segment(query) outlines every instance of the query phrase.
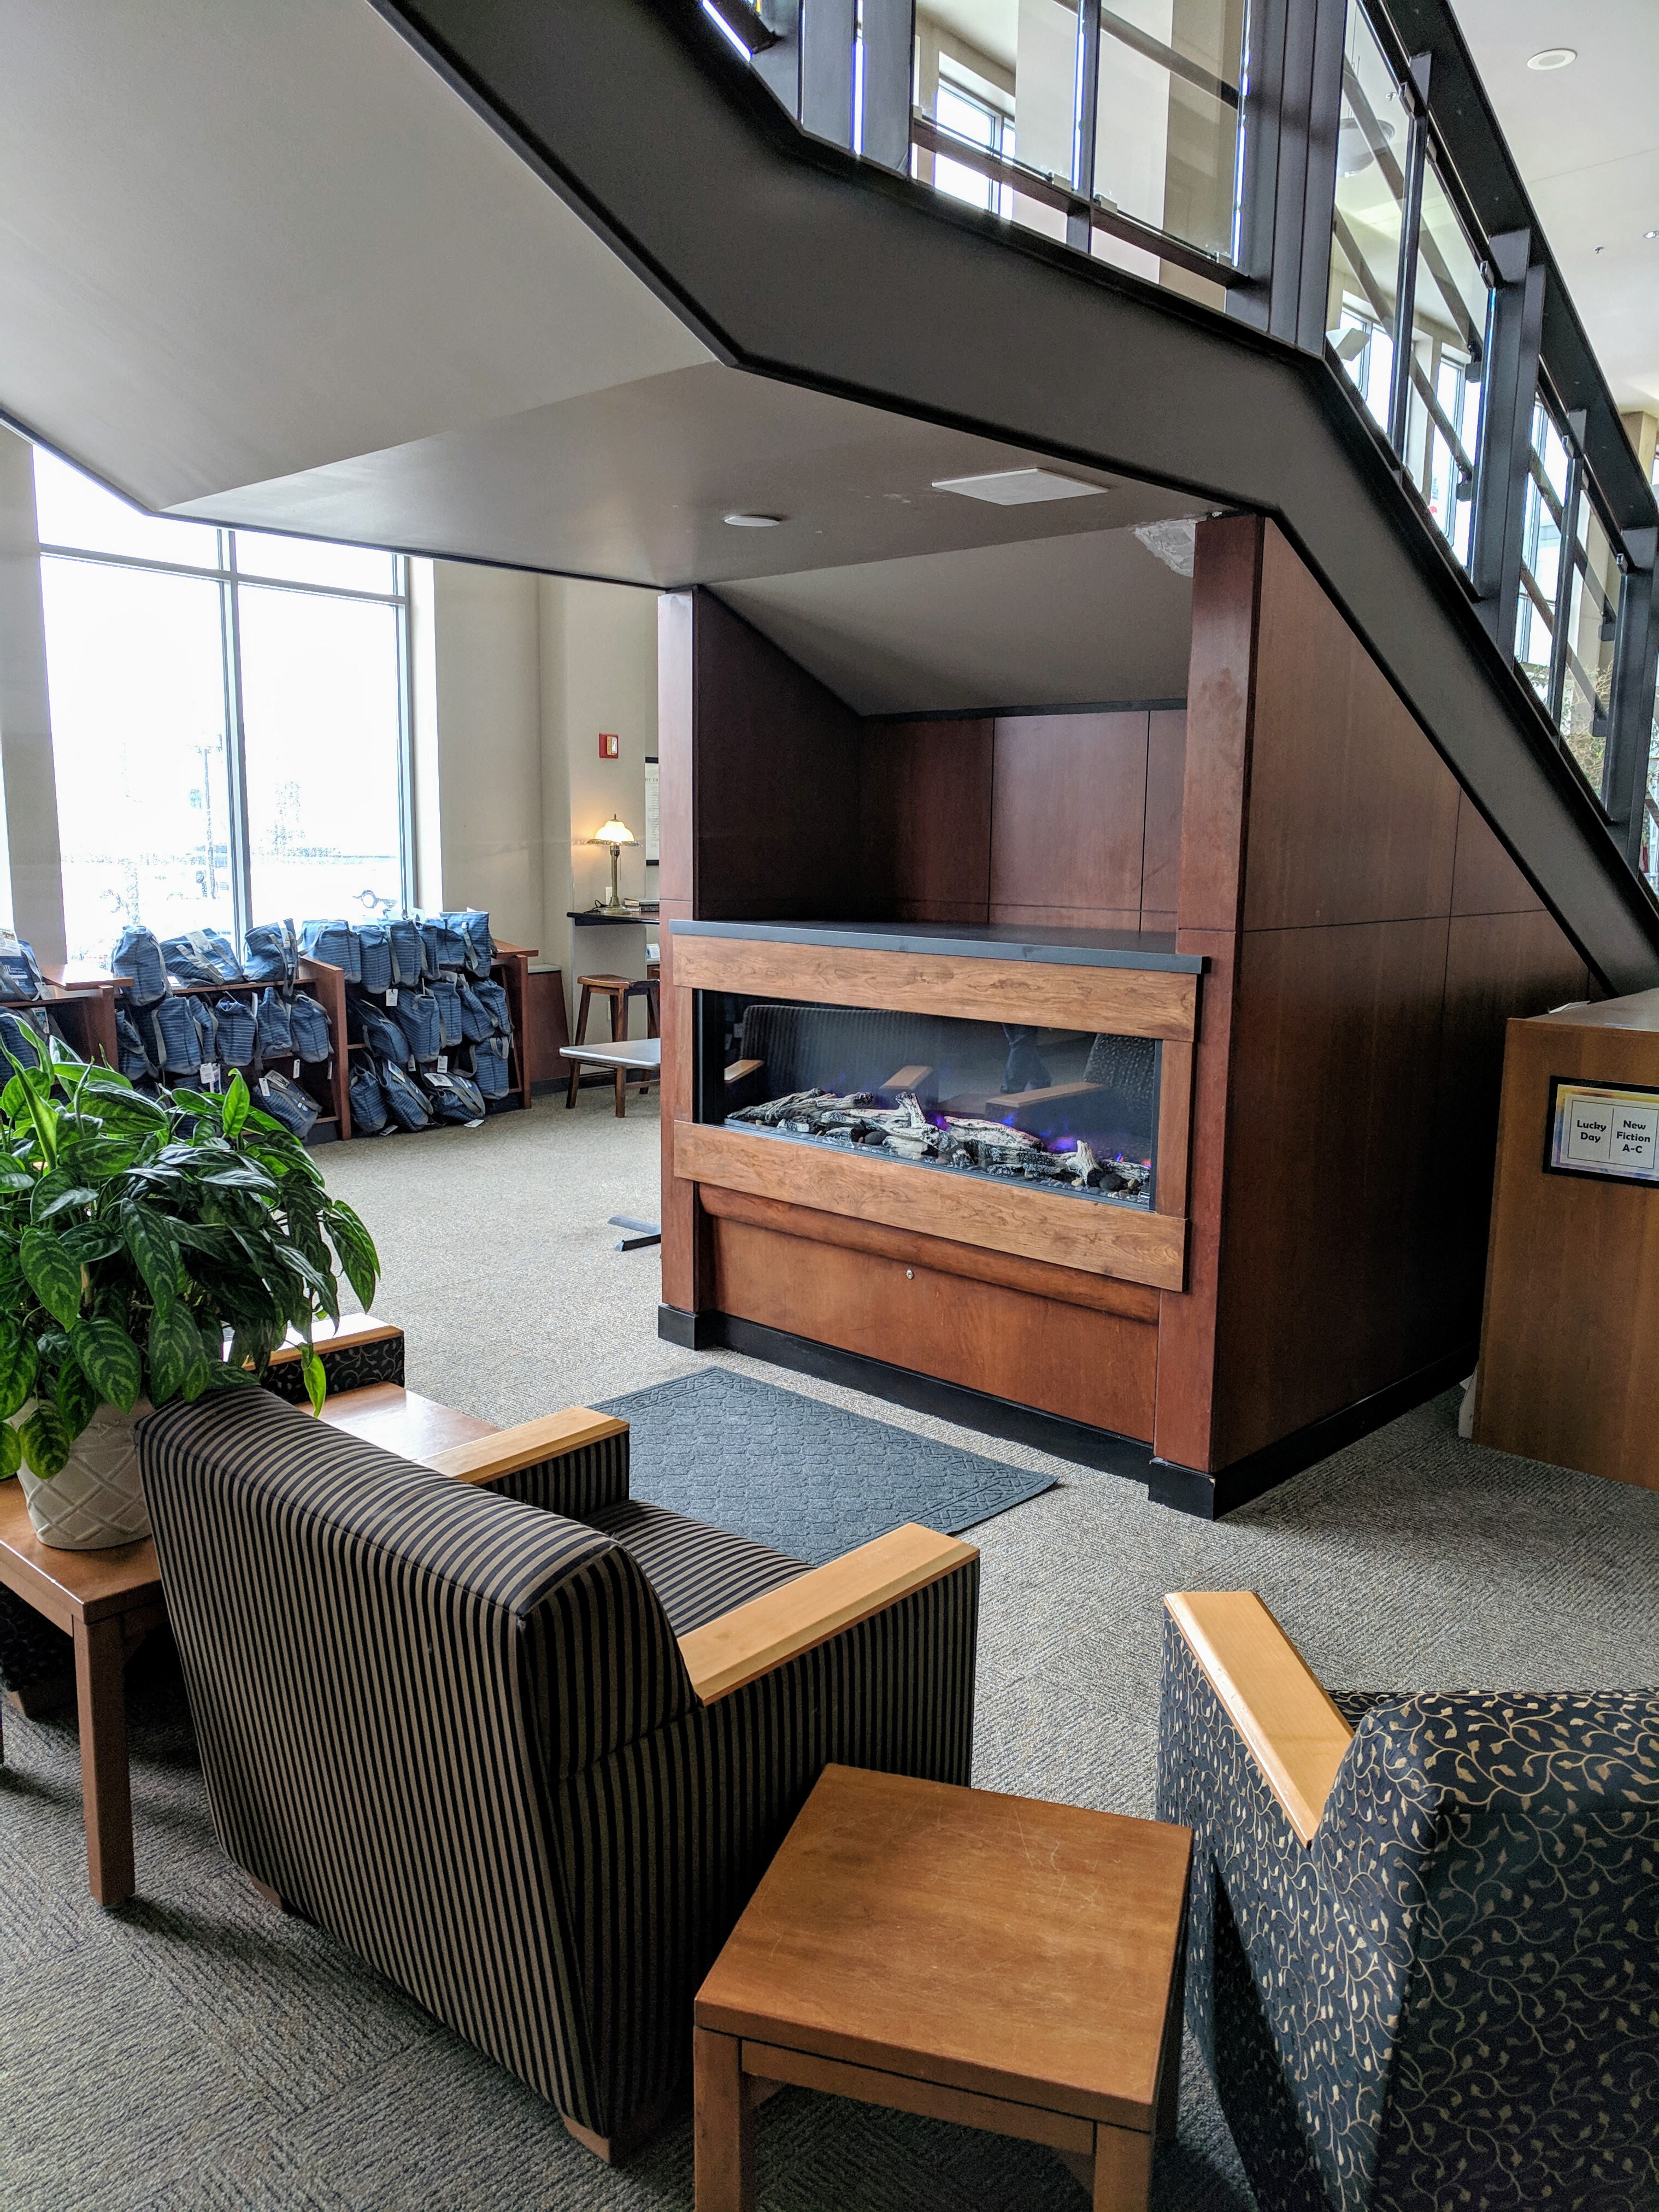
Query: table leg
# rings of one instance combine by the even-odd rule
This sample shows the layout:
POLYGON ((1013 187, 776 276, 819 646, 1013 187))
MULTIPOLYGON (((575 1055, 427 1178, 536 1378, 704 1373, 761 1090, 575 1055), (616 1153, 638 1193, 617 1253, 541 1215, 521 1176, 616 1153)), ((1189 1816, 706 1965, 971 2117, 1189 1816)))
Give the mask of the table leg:
POLYGON ((754 2201, 753 2116, 740 2065, 741 2045, 738 2038, 694 2027, 695 2133, 695 2212, 752 2212, 754 2201))
POLYGON ((625 1117, 625 1071, 619 1066, 615 1070, 615 1112, 617 1118, 625 1117))
POLYGON ((1151 2135, 1097 2124, 1092 2212, 1146 2212, 1149 2203, 1153 2140, 1151 2135))
POLYGON ((134 1894, 134 1851, 125 1704, 125 1634, 121 1617, 114 1615, 90 1623, 76 1619, 73 1631, 89 1888, 100 1905, 113 1906, 134 1894))

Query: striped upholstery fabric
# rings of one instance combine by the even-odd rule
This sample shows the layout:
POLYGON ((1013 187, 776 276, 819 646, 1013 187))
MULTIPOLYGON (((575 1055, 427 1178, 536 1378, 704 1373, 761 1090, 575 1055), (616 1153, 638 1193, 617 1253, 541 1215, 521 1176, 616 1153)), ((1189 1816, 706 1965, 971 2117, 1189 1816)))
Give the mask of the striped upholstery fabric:
POLYGON ((576 1519, 587 1520, 608 1506, 628 1502, 629 1482, 629 1433, 625 1427, 617 1434, 585 1447, 515 1471, 479 1486, 500 1495, 576 1519))
MULTIPOLYGON (((689 2058, 691 1996, 826 1759, 968 1781, 977 1602, 976 1561, 706 1710, 694 1693, 667 1615, 636 1552, 601 1528, 416 1467, 250 1390, 164 1410, 138 1430, 144 1480, 216 1828, 229 1855, 597 2135, 620 2136, 667 2098, 689 2058)), ((793 1575, 799 1564, 680 1540, 677 1604, 691 1602, 697 1573, 793 1575)), ((677 1549, 668 1516, 647 1509, 621 1533, 665 1559, 677 1549)))
POLYGON ((806 1564, 736 1534, 714 1528, 653 1504, 626 1499, 582 1517, 633 1554, 656 1590, 677 1637, 807 1572, 806 1564))

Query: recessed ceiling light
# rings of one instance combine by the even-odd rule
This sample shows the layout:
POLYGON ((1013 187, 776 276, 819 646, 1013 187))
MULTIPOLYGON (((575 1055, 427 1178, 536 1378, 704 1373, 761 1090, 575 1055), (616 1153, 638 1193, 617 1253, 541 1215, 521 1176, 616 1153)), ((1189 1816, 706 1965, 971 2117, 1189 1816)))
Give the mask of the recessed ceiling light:
POLYGON ((1659 229, 1647 229, 1643 234, 1644 240, 1652 240, 1659 238, 1659 229))
POLYGON ((1577 59, 1577 50, 1563 46, 1543 50, 1529 58, 1526 65, 1530 70, 1541 72, 1559 70, 1571 64, 1577 59))
POLYGON ((1080 481, 1043 468, 1031 467, 932 482, 933 489, 1004 506, 1030 503, 1097 495, 1109 487, 1080 481))
POLYGON ((735 512, 727 514, 722 519, 726 525, 737 528, 760 529, 777 526, 786 519, 781 516, 754 513, 735 512))

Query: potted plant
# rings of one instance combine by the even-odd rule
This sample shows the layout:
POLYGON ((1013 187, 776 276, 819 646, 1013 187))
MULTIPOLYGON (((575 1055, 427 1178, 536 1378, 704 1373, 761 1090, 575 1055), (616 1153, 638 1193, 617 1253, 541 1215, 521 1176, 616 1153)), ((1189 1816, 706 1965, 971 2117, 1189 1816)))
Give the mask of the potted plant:
POLYGON ((311 1336, 317 1315, 338 1319, 337 1265, 366 1308, 372 1300, 380 1267, 373 1241, 352 1209, 331 1197, 301 1143, 255 1105, 240 1073, 221 1095, 186 1089, 146 1097, 118 1073, 76 1060, 55 1044, 52 1063, 15 1068, 0 1097, 0 1480, 21 1474, 35 1530, 45 1543, 76 1550, 131 1541, 149 1533, 131 1429, 149 1408, 212 1390, 256 1386, 274 1350, 296 1330, 313 1411, 321 1410, 326 1383, 311 1336))

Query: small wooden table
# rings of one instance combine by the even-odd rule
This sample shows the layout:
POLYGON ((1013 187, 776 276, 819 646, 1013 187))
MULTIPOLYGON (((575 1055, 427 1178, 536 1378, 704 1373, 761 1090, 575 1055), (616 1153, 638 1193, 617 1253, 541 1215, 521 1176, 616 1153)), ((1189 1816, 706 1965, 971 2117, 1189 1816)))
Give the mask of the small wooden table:
POLYGON ((561 1057, 571 1066, 567 1107, 574 1106, 583 1063, 614 1069, 616 1091, 616 1115, 621 1118, 625 1113, 625 1084, 630 1077, 639 1079, 642 1096, 653 1078, 660 1074, 661 1042, 659 1036, 634 1041, 620 1040, 613 1043, 576 1044, 562 1048, 561 1057))
POLYGON ((1049 2145, 1091 2185, 1095 2212, 1145 2212, 1155 2136, 1173 2134, 1178 2094, 1191 1832, 1185 1828, 831 1765, 823 1774, 699 1992, 695 2006, 696 2212, 748 2212, 753 2203, 752 2108, 775 2085, 792 2083, 1049 2145))
MULTIPOLYGON (((135 1864, 125 1700, 125 1663, 145 1635, 166 1619, 154 1540, 78 1553, 45 1546, 34 1534, 19 1482, 0 1483, 0 1582, 73 1638, 89 1887, 99 1904, 113 1906, 135 1893, 135 1864)), ((491 1424, 387 1383, 329 1395, 322 1419, 417 1462, 494 1431, 491 1424)))

